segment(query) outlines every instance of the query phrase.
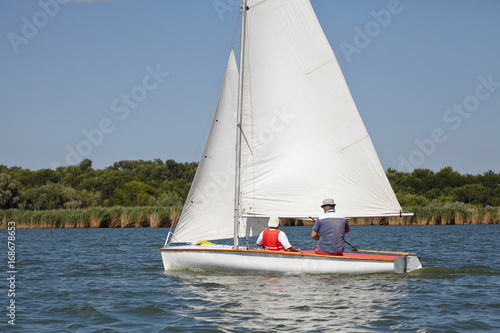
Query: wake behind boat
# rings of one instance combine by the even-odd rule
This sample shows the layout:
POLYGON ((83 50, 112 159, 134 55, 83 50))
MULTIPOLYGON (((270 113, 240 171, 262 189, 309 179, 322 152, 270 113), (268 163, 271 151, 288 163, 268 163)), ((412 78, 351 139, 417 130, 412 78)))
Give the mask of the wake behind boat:
POLYGON ((408 272, 422 267, 416 255, 408 253, 346 253, 342 256, 317 255, 312 252, 296 253, 259 250, 240 245, 240 239, 256 236, 266 227, 270 216, 304 219, 318 214, 318 201, 326 197, 336 197, 339 212, 348 218, 376 216, 405 216, 413 214, 403 213, 379 160, 367 131, 356 107, 337 61, 313 10, 309 0, 243 0, 241 14, 240 73, 232 50, 230 54, 220 97, 201 159, 179 221, 172 236, 168 236, 164 247, 160 249, 165 270, 176 266, 217 270, 269 273, 339 273, 408 272), (211 244, 203 241, 233 238, 233 246, 211 244))

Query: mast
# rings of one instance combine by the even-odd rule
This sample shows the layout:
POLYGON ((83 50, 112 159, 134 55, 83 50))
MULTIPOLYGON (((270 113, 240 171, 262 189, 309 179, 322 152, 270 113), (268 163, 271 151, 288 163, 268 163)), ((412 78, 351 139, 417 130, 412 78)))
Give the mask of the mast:
POLYGON ((243 108, 243 92, 244 64, 245 42, 246 13, 247 9, 247 0, 242 0, 242 4, 241 11, 242 15, 241 24, 240 53, 240 60, 239 62, 240 66, 239 85, 238 100, 237 123, 236 151, 235 172, 234 218, 234 249, 238 248, 239 223, 240 211, 240 182, 241 160, 241 149, 242 127, 241 127, 243 108))

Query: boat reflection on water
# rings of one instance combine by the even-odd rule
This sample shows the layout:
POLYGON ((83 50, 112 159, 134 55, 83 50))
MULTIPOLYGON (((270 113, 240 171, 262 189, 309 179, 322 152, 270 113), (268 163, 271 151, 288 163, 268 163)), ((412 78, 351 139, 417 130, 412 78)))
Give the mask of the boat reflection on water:
POLYGON ((300 330, 304 331, 345 330, 356 328, 357 331, 382 326, 387 328, 397 325, 397 310, 405 300, 405 293, 399 287, 407 282, 393 274, 350 275, 301 275, 276 277, 251 275, 225 275, 204 271, 178 270, 164 273, 181 284, 185 294, 180 297, 181 306, 177 314, 215 325, 220 330, 234 330, 240 328, 256 330, 300 330))

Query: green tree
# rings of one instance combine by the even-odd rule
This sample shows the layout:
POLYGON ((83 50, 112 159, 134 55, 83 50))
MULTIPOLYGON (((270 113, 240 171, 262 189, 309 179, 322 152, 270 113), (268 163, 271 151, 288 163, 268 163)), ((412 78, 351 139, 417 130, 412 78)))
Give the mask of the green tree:
POLYGON ((448 186, 453 188, 460 187, 466 184, 466 178, 456 171, 454 171, 450 165, 441 169, 436 175, 437 180, 436 185, 438 188, 443 188, 448 186))
MULTIPOLYGON (((65 186, 61 184, 49 183, 38 187, 28 189, 25 193, 25 207, 34 210, 47 210, 67 208, 67 203, 77 201, 78 199, 76 190, 70 187, 65 186)), ((73 203, 69 205, 72 208, 79 208, 73 203)))
POLYGON ((79 166, 80 170, 84 172, 92 169, 92 161, 89 159, 83 159, 79 164, 79 166))
POLYGON ((481 184, 467 184, 463 186, 455 189, 454 191, 458 201, 483 207, 487 201, 490 194, 490 190, 485 187, 481 184))
POLYGON ((0 173, 0 209, 4 209, 17 208, 22 199, 22 188, 18 181, 14 180, 8 175, 4 173, 0 173))
POLYGON ((134 180, 125 184, 122 188, 117 190, 114 195, 112 201, 114 204, 126 206, 143 206, 147 205, 149 201, 157 196, 157 193, 154 188, 142 182, 134 180))

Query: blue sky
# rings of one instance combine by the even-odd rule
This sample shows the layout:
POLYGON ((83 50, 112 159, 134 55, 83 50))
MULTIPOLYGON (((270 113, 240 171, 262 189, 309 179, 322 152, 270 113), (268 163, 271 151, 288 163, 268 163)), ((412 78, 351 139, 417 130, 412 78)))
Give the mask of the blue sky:
MULTIPOLYGON (((92 159, 94 168, 104 168, 120 160, 174 159, 179 162, 191 162, 199 159, 217 101, 229 52, 238 28, 238 0, 74 1, 41 0, 37 1, 0 1, 0 164, 28 168, 33 170, 77 163, 83 158, 92 159)), ((448 165, 462 173, 478 174, 490 170, 500 172, 500 0, 311 0, 313 6, 338 59, 356 103, 384 167, 407 171, 416 168, 428 168, 436 171, 448 165)))

